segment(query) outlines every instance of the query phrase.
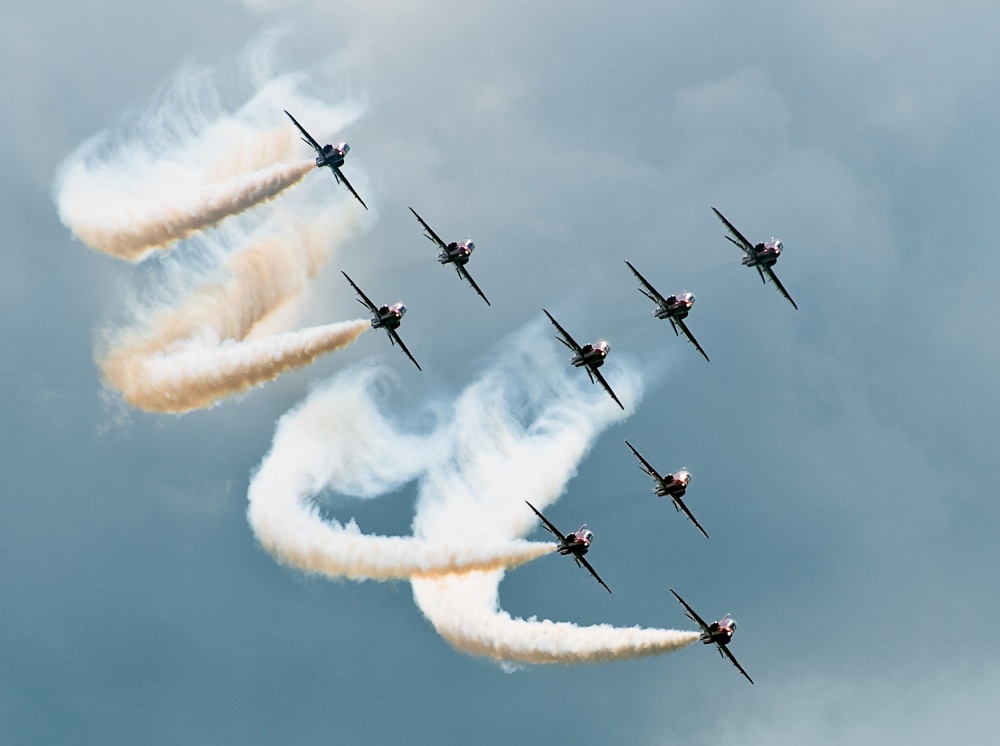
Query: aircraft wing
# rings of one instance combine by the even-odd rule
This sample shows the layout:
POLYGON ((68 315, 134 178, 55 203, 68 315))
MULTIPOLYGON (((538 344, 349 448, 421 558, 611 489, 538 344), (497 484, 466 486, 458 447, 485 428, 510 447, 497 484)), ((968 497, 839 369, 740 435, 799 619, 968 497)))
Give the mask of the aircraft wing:
POLYGON ((543 309, 544 312, 548 317, 551 322, 558 330, 561 336, 560 341, 565 345, 577 353, 581 355, 583 354, 582 349, 580 346, 569 334, 552 316, 547 310, 543 309))
POLYGON ((703 356, 709 362, 709 358, 688 328, 687 328, 682 319, 678 318, 671 319, 677 324, 688 339, 703 356))
POLYGON ((598 369, 588 366, 589 372, 593 375, 619 406, 623 410, 625 409, 623 405, 620 401, 598 369))
POLYGON ((320 154, 322 154, 322 147, 302 126, 286 109, 285 112, 286 114, 301 133, 305 142, 310 145, 320 154))
POLYGON ((443 241, 415 211, 412 207, 408 207, 420 223, 424 229, 428 238, 438 245, 443 250, 447 250, 447 246, 443 241))
POLYGON ((671 495, 671 498, 692 522, 703 534, 707 538, 709 538, 707 533, 689 510, 680 497, 675 495, 671 495))
POLYGON ((359 301, 364 305, 373 313, 377 315, 378 313, 378 309, 345 272, 342 271, 342 273, 359 296, 359 301))
POLYGON ((488 299, 468 272, 464 266, 456 265, 456 269, 459 275, 470 283, 473 288, 488 305, 491 305, 488 299))
POLYGON ((419 370, 423 371, 420 366, 402 341, 395 329, 386 329, 387 332, 394 344, 398 344, 401 349, 416 366, 419 370))
POLYGON ((567 543, 567 538, 546 518, 531 503, 526 501, 526 503, 542 522, 544 528, 551 534, 558 538, 561 544, 567 543))
POLYGON ((796 310, 798 310, 797 305, 785 289, 773 271, 772 267, 764 267, 763 269, 782 295, 791 303, 796 310))
POLYGON ((340 169, 331 165, 329 166, 339 181, 342 181, 349 191, 362 205, 366 210, 368 209, 366 204, 358 194, 340 169))
MULTIPOLYGON (((657 303, 662 303, 665 307, 667 304, 666 299, 644 278, 628 260, 624 260, 633 273, 645 287, 646 291, 645 294, 657 303)), ((639 292, 642 292, 641 287, 639 292)))
POLYGON ((601 585, 611 594, 611 590, 607 585, 600 577, 594 569, 582 555, 575 557, 582 565, 586 569, 590 572, 590 573, 597 581, 601 585))
POLYGON ((745 252, 751 258, 756 256, 754 249, 754 245, 747 240, 716 208, 712 207, 712 209, 720 220, 735 238, 730 240, 745 252))
POLYGON ((754 683, 752 679, 730 651, 727 646, 716 643, 720 650, 748 680, 752 684, 754 683))
POLYGON ((658 473, 652 465, 648 463, 640 453, 625 439, 626 444, 641 463, 643 471, 655 479, 659 482, 664 482, 663 478, 658 473))
POLYGON ((709 627, 701 617, 671 588, 670 591, 684 607, 686 610, 688 618, 697 623, 701 627, 704 632, 709 633, 709 627))

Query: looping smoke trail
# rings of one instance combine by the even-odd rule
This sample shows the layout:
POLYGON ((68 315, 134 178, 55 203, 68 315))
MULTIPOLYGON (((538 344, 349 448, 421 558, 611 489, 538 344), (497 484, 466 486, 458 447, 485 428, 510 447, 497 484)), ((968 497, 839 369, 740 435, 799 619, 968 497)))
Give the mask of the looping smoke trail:
POLYGON ((649 656, 673 652, 699 640, 698 632, 634 627, 622 628, 606 625, 578 626, 573 623, 516 619, 499 608, 498 587, 505 571, 473 572, 434 579, 413 578, 412 582, 414 597, 435 628, 453 647, 467 653, 500 660, 539 664, 595 662, 649 656))
POLYGON ((360 319, 274 335, 264 339, 222 345, 212 350, 186 349, 178 352, 141 354, 134 349, 119 349, 101 363, 107 381, 120 390, 128 404, 150 412, 180 413, 211 406, 221 398, 245 391, 252 387, 274 379, 283 373, 307 365, 320 356, 347 346, 370 327, 369 320, 360 319))
MULTIPOLYGON (((305 150, 292 123, 286 121, 281 108, 289 107, 322 124, 321 135, 345 126, 361 113, 357 105, 325 106, 298 94, 299 75, 269 78, 243 107, 231 114, 218 109, 219 93, 203 71, 188 69, 178 74, 174 82, 125 138, 103 133, 82 146, 61 166, 54 191, 63 222, 90 247, 133 262, 254 206, 255 212, 233 221, 196 241, 224 266, 187 296, 175 289, 158 309, 133 308, 136 319, 127 328, 106 335, 97 354, 104 384, 119 390, 128 404, 152 412, 178 413, 203 408, 312 362, 316 357, 348 345, 369 327, 368 322, 357 320, 289 331, 289 310, 341 244, 362 233, 370 220, 328 175, 285 195, 279 204, 260 205, 297 182, 314 168, 313 160, 285 161, 305 150), (261 337, 265 320, 280 333, 261 337)), ((185 251, 161 258, 161 265, 173 270, 173 285, 190 288, 203 278, 185 251)), ((253 49, 249 62, 261 69, 260 48, 253 49)))
POLYGON ((84 243, 94 249, 134 263, 208 227, 265 202, 302 180, 315 166, 294 128, 281 111, 290 107, 323 124, 316 136, 343 129, 361 113, 358 106, 327 107, 305 99, 294 90, 299 77, 288 75, 270 80, 235 114, 215 110, 216 91, 206 89, 203 76, 184 69, 131 136, 117 139, 105 133, 84 144, 61 165, 54 189, 61 220, 84 243))
MULTIPOLYGON (((198 183, 198 177, 185 190, 145 200, 126 193, 108 193, 107 186, 95 184, 93 176, 81 162, 74 163, 66 170, 59 198, 60 216, 76 237, 91 248, 131 262, 141 261, 155 250, 164 249, 230 216, 241 213, 275 196, 298 182, 314 168, 313 160, 306 160, 283 164, 214 184, 198 183)), ((282 131, 274 137, 291 141, 291 137, 282 131)), ((164 164, 154 163, 152 169, 164 164)))
POLYGON ((156 314, 150 321, 136 323, 117 335, 99 361, 105 383, 121 392, 127 403, 147 411, 177 413, 207 407, 221 399, 273 379, 287 371, 307 365, 319 356, 347 346, 371 326, 367 320, 355 320, 281 333, 252 340, 246 338, 278 310, 301 295, 341 241, 360 231, 360 226, 350 219, 350 206, 342 204, 335 210, 326 209, 307 221, 296 217, 294 212, 278 211, 278 216, 247 239, 244 249, 225 262, 225 279, 204 284, 183 301, 156 314))
POLYGON ((427 460, 446 456, 447 443, 440 432, 421 435, 397 433, 395 426, 380 413, 371 396, 371 388, 380 386, 384 372, 373 369, 352 369, 309 397, 305 403, 280 419, 271 450, 250 482, 248 518, 260 543, 282 562, 303 570, 334 577, 381 580, 398 579, 473 569, 489 569, 524 563, 552 551, 552 544, 489 538, 482 541, 429 542, 416 538, 364 535, 352 520, 346 525, 324 520, 309 499, 325 489, 368 497, 391 491, 423 473, 427 460))
MULTIPOLYGON (((544 509, 560 495, 600 431, 624 415, 602 391, 586 388, 544 339, 539 324, 500 345, 504 353, 449 407, 439 407, 436 425, 423 435, 406 432, 380 412, 374 398, 385 376, 377 369, 347 370, 280 420, 271 449, 250 481, 248 519, 261 544, 285 564, 334 577, 380 579, 410 577, 417 604, 439 632, 458 650, 502 660, 536 663, 572 663, 659 654, 676 650, 698 639, 697 633, 600 625, 583 627, 569 623, 513 619, 499 608, 498 585, 507 569, 553 551, 555 545, 519 539, 537 524, 524 499, 544 509), (325 521, 310 499, 326 490, 369 498, 397 489, 413 479, 420 483, 412 538, 364 535, 356 525, 325 521)), ((624 401, 636 402, 642 394, 638 375, 624 367, 611 373, 624 401)))

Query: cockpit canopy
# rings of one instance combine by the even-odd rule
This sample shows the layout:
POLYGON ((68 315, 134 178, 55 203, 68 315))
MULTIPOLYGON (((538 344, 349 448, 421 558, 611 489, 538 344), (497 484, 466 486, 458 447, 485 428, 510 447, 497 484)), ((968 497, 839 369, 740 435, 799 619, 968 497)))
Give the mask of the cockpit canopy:
POLYGON ((691 473, 685 468, 683 468, 674 475, 675 479, 680 482, 683 482, 685 485, 689 483, 692 477, 691 473))
POLYGON ((475 250, 475 245, 473 241, 467 238, 459 245, 463 248, 467 249, 470 253, 475 250))
POLYGON ((391 310, 401 317, 405 314, 407 310, 404 304, 400 301, 393 305, 391 310))
POLYGON ((581 540, 588 544, 592 541, 593 537, 593 532, 588 529, 582 529, 578 534, 581 540))
POLYGON ((610 344, 605 340, 599 338, 592 346, 593 350, 602 352, 605 356, 610 350, 610 344))
POLYGON ((350 148, 349 144, 345 140, 337 144, 336 149, 341 155, 346 155, 350 148))

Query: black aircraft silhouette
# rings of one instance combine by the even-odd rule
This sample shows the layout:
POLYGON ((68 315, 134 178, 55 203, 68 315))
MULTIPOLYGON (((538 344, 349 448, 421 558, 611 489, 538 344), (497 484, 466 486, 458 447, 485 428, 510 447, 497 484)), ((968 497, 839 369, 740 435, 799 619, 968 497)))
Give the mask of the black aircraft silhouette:
POLYGON ((640 287, 638 291, 658 305, 653 313, 657 318, 669 320, 676 336, 679 336, 678 327, 708 362, 709 358, 683 321, 687 316, 691 309, 695 300, 694 294, 686 291, 678 295, 662 296, 638 271, 630 262, 626 260, 628 266, 644 287, 640 287))
POLYGON ((606 357, 610 350, 610 345, 606 340, 600 339, 593 343, 589 343, 581 347, 552 316, 547 310, 543 309, 550 321, 557 329, 561 336, 556 338, 575 354, 570 361, 575 367, 585 367, 592 383, 596 380, 624 411, 624 407, 598 369, 604 362, 606 357))
POLYGON ((530 503, 526 501, 531 510, 540 518, 543 527, 558 540, 558 550, 561 555, 572 555, 577 565, 588 570, 598 583, 611 593, 611 589, 603 581, 593 568, 583 556, 587 553, 593 538, 593 533, 587 529, 585 524, 577 531, 572 534, 564 535, 530 503))
POLYGON ((781 294, 798 310, 797 305, 777 278, 772 268, 777 261, 783 248, 782 242, 772 237, 769 241, 756 244, 752 244, 713 206, 712 210, 732 235, 725 238, 746 253, 742 260, 743 265, 756 268, 763 282, 766 282, 764 274, 773 282, 781 294))
POLYGON ((286 114, 303 135, 302 140, 314 148, 317 154, 316 161, 316 166, 320 168, 327 166, 331 168, 338 183, 343 183, 351 193, 362 205, 367 210, 367 206, 339 168, 344 164, 346 154, 349 150, 349 144, 345 141, 340 142, 336 146, 329 144, 322 146, 311 136, 289 112, 285 110, 286 114))
POLYGON ((736 622, 727 614, 722 620, 708 624, 674 591, 669 590, 686 609, 686 616, 701 627, 701 641, 705 644, 716 644, 721 656, 726 656, 747 679, 753 685, 752 680, 727 647, 732 638, 736 628, 736 622))
POLYGON ((416 366, 418 370, 422 370, 417 362, 401 340, 396 331, 400 325, 403 316, 407 310, 401 301, 390 306, 386 304, 377 308, 346 273, 341 271, 358 295, 358 302, 365 306, 375 317, 371 320, 372 328, 383 328, 389 336, 392 343, 399 345, 401 349, 416 366))
POLYGON ((438 261, 443 264, 453 263, 460 278, 468 281, 472 287, 487 304, 491 305, 488 299, 471 276, 465 267, 469 260, 476 244, 468 238, 460 242, 451 242, 447 244, 437 235, 412 207, 408 207, 425 230, 425 236, 442 250, 438 256, 438 261))
POLYGON ((656 483, 652 491, 659 496, 669 496, 673 502, 675 510, 683 511, 692 523, 708 538, 708 534, 694 517, 681 498, 685 493, 692 475, 684 468, 675 473, 661 476, 626 439, 626 444, 641 463, 641 470, 653 478, 656 483))

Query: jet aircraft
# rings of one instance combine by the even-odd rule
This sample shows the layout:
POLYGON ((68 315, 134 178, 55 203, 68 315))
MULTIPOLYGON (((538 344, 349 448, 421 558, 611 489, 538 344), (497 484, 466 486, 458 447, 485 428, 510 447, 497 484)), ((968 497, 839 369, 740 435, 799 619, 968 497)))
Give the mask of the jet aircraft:
POLYGON ((390 306, 386 305, 376 307, 346 273, 342 271, 342 273, 358 295, 358 302, 365 306, 374 316, 371 322, 372 329, 383 328, 387 332, 393 345, 398 344, 402 350, 416 366, 418 370, 422 370, 417 362, 404 344, 396 331, 400 325, 406 309, 401 301, 390 306))
POLYGON ((679 336, 678 327, 708 362, 709 358, 683 321, 687 316, 691 309, 695 300, 694 294, 686 291, 678 295, 662 296, 638 271, 627 259, 626 263, 643 286, 638 289, 645 296, 658 305, 653 313, 657 318, 669 320, 676 336, 679 336))
POLYGON ((331 168, 338 183, 343 183, 351 193, 362 205, 367 210, 367 206, 339 168, 344 164, 346 154, 349 150, 349 145, 345 140, 335 145, 328 144, 321 146, 286 109, 286 114, 303 135, 302 140, 315 149, 317 155, 316 160, 317 169, 326 166, 331 168))
POLYGON ((564 535, 530 503, 526 501, 531 510, 540 518, 543 527, 558 540, 558 550, 561 555, 572 555, 577 565, 588 570, 598 583, 611 593, 611 589, 607 586, 590 564, 583 556, 587 553, 593 538, 593 533, 584 525, 578 530, 572 534, 564 535))
POLYGON ((671 592, 686 609, 686 616, 701 627, 701 640, 703 644, 716 644, 721 656, 726 656, 747 679, 753 685, 751 678, 728 649, 728 645, 732 638, 736 628, 736 622, 727 614, 722 620, 708 624, 671 588, 671 592))
POLYGON ((547 310, 542 309, 562 336, 556 338, 575 354, 570 361, 575 367, 586 367, 588 374, 592 383, 597 380, 618 405, 624 410, 624 407, 598 369, 604 362, 610 350, 610 345, 607 341, 600 339, 593 343, 589 343, 581 347, 552 316, 547 310))
POLYGON ((451 242, 446 244, 410 206, 411 211, 425 230, 425 236, 442 250, 438 256, 438 261, 443 264, 454 263, 458 275, 469 282, 472 287, 487 304, 491 305, 488 299, 471 276, 465 267, 469 260, 476 244, 468 238, 460 242, 451 242))
POLYGON ((772 268, 777 261, 783 248, 782 242, 772 237, 768 242, 752 244, 715 208, 711 208, 732 235, 725 238, 742 250, 745 254, 742 260, 742 265, 756 268, 763 282, 766 282, 764 274, 773 282, 781 294, 798 310, 797 305, 779 281, 772 268))
POLYGON ((656 483, 652 491, 659 496, 669 496, 673 502, 675 510, 684 512, 691 522, 708 538, 708 534, 689 510, 681 498, 685 493, 691 478, 690 472, 683 468, 675 473, 661 476, 626 439, 626 444, 641 463, 641 470, 654 479, 656 483))

